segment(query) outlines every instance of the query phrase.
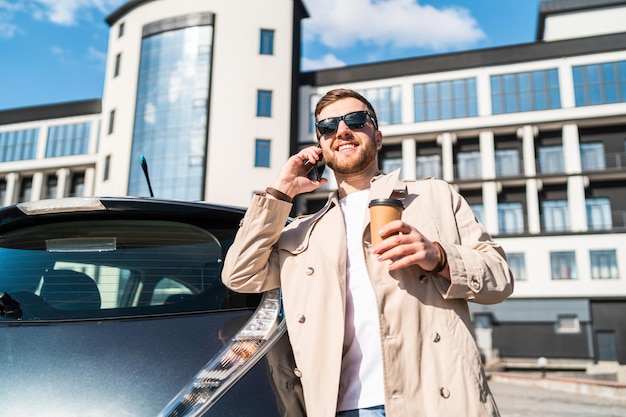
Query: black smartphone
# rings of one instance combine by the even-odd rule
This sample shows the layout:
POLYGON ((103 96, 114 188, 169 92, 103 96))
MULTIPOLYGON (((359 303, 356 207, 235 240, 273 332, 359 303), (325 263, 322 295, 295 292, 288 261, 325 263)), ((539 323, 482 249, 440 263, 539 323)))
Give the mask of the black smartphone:
MULTIPOLYGON (((320 181, 325 168, 325 165, 323 161, 323 157, 320 153, 318 161, 315 163, 313 168, 308 172, 307 176, 311 179, 315 179, 316 181, 320 181)), ((305 163, 305 165, 309 165, 308 159, 305 163)), ((318 144, 318 148, 320 147, 318 144)))

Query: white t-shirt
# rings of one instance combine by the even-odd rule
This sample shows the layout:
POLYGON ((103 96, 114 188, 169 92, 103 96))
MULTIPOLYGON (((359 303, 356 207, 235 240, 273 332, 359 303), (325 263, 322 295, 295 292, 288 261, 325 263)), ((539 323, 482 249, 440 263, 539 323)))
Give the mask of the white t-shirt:
POLYGON ((339 201, 345 220, 347 241, 346 304, 344 346, 337 411, 371 407, 384 404, 384 381, 380 329, 377 303, 365 263, 362 235, 364 218, 368 203, 369 190, 363 190, 349 195, 339 201))

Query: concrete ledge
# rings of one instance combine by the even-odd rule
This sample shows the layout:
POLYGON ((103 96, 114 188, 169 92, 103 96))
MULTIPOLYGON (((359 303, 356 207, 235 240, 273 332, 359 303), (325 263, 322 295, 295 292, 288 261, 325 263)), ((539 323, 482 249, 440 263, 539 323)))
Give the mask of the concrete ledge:
POLYGON ((623 401, 626 405, 626 384, 617 382, 609 381, 590 380, 577 378, 559 378, 547 376, 546 377, 526 375, 504 372, 489 372, 488 374, 491 380, 525 386, 532 386, 557 391, 575 394, 588 395, 620 401, 623 401))

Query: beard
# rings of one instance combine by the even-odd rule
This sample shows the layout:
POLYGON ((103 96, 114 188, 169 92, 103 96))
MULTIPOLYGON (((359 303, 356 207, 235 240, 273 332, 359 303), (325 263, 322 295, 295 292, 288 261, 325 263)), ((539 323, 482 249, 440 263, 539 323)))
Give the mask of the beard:
POLYGON ((367 169, 376 159, 378 151, 373 140, 369 140, 359 146, 359 152, 355 159, 345 160, 341 158, 337 158, 334 152, 329 158, 324 154, 324 159, 326 163, 335 173, 343 175, 349 175, 361 172, 367 169))

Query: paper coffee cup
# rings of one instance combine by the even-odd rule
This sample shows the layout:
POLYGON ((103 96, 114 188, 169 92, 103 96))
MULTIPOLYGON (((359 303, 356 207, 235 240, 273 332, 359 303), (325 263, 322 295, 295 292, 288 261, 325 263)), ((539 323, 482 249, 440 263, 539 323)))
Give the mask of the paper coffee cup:
POLYGON ((402 201, 397 199, 375 199, 370 201, 369 205, 370 215, 370 229, 372 245, 375 245, 381 242, 382 238, 379 234, 379 230, 388 223, 392 221, 401 219, 401 215, 404 208, 402 201))

